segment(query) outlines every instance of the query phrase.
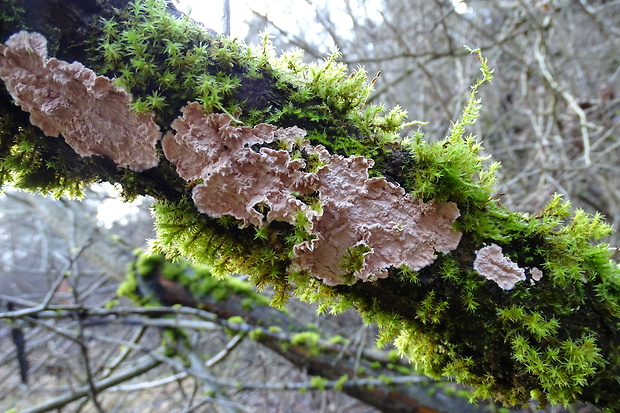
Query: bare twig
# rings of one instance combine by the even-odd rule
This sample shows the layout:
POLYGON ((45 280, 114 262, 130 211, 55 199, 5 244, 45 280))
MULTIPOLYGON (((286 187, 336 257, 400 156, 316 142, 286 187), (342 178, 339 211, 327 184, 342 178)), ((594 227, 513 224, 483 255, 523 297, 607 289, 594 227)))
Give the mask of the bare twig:
POLYGON ((561 95, 567 103, 570 108, 576 113, 579 119, 583 148, 583 159, 586 166, 591 165, 590 150, 590 139, 587 124, 587 119, 585 113, 578 103, 575 97, 571 94, 555 80, 548 67, 541 51, 541 44, 543 40, 543 33, 539 32, 533 49, 534 55, 539 66, 540 71, 552 90, 561 95))
MULTIPOLYGON (((141 361, 117 374, 110 377, 94 383, 97 393, 106 389, 141 375, 150 370, 158 366, 161 362, 151 357, 144 357, 141 361)), ((86 385, 75 389, 75 390, 64 395, 57 397, 33 407, 22 410, 21 413, 42 413, 61 408, 72 402, 88 395, 91 391, 90 386, 86 385)))

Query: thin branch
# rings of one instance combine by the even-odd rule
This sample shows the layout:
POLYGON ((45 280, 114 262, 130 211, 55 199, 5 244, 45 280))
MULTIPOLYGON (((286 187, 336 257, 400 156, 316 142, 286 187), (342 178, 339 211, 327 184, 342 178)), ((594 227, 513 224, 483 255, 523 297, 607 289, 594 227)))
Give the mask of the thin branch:
MULTIPOLYGON (((118 355, 109 365, 102 373, 102 377, 107 377, 123 363, 131 353, 133 349, 131 347, 123 346, 120 351, 118 355)), ((148 327, 144 326, 135 331, 133 337, 130 339, 130 343, 137 344, 143 336, 148 327)))
MULTIPOLYGON (((100 413, 104 413, 104 411, 98 400, 98 393, 93 376, 92 372, 88 346, 87 347, 84 332, 84 327, 83 320, 75 310, 72 315, 72 317, 77 324, 77 341, 84 364, 84 370, 86 375, 86 379, 89 390, 89 397, 96 409, 100 413)), ((76 277, 68 277, 73 283, 72 289, 74 304, 78 304, 78 295, 77 286, 75 285, 76 277)))
POLYGON ((41 303, 35 307, 28 308, 20 310, 4 312, 0 314, 0 318, 17 319, 30 316, 44 311, 50 307, 50 303, 54 295, 66 276, 73 264, 79 257, 84 250, 89 244, 91 240, 88 240, 82 244, 72 256, 69 261, 61 271, 60 271, 58 276, 51 286, 41 303))
POLYGON ((549 69, 541 52, 541 45, 543 38, 542 32, 539 32, 537 36, 533 51, 540 70, 543 76, 553 91, 560 94, 565 100, 573 111, 578 115, 583 147, 583 157, 585 165, 588 166, 591 164, 590 153, 590 139, 587 126, 587 121, 585 113, 578 103, 574 96, 568 92, 565 88, 559 85, 550 72, 549 69))
POLYGON ((230 31, 231 31, 230 27, 231 21, 231 13, 230 0, 223 0, 223 18, 222 16, 223 24, 223 35, 226 36, 230 36, 230 31))
MULTIPOLYGON (((94 383, 96 391, 100 392, 118 384, 139 376, 161 364, 161 361, 155 359, 150 357, 145 357, 142 361, 131 367, 126 369, 115 375, 94 383)), ((72 402, 84 397, 88 396, 91 390, 89 385, 82 386, 67 394, 57 397, 38 405, 22 410, 21 413, 42 413, 61 408, 72 402)))
POLYGON ((211 367, 224 360, 242 341, 245 335, 239 334, 233 337, 227 344, 224 348, 220 350, 217 354, 204 363, 207 367, 211 367))
POLYGON ((399 376, 395 377, 375 378, 364 378, 348 380, 331 380, 321 381, 319 386, 314 382, 279 382, 275 383, 267 382, 258 382, 254 383, 246 382, 219 381, 220 384, 229 387, 238 389, 239 391, 263 389, 285 391, 292 390, 296 391, 313 389, 325 390, 347 388, 363 388, 367 386, 383 386, 391 384, 411 384, 436 383, 437 381, 425 376, 399 376))

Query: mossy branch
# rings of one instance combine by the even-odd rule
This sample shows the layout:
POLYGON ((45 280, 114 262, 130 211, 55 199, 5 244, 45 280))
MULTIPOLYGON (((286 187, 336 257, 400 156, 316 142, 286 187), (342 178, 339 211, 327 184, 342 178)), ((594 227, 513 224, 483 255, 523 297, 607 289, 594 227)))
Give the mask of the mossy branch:
MULTIPOLYGON (((163 1, 138 0, 98 20, 75 41, 90 44, 88 58, 81 62, 131 92, 135 114, 151 113, 164 133, 174 134, 171 126, 189 100, 198 102, 205 114, 213 112, 229 114, 231 134, 264 122, 279 128, 297 127, 304 130, 311 146, 278 139, 259 141, 249 148, 257 153, 285 152, 303 176, 326 170, 338 154, 367 164, 370 177, 385 178, 407 192, 402 199, 414 199, 427 205, 455 204, 460 214, 452 229, 461 233, 457 249, 436 253, 431 264, 414 269, 406 265, 391 266, 371 282, 353 282, 370 254, 380 253, 366 242, 345 246, 340 285, 328 285, 293 264, 300 251, 294 247, 321 237, 312 218, 327 214, 321 185, 315 192, 289 193, 303 213, 287 220, 264 220, 260 225, 248 224, 233 213, 208 215, 198 211, 192 197, 194 189, 203 185, 204 177, 186 182, 157 146, 160 162, 155 168, 140 172, 117 167, 110 159, 99 156, 81 158, 62 139, 50 138, 29 123, 28 116, 11 104, 9 95, 3 92, 0 110, 0 179, 6 184, 58 194, 77 194, 83 186, 100 179, 120 184, 129 198, 142 193, 158 199, 153 209, 158 233, 153 250, 207 264, 215 275, 234 271, 248 273, 256 287, 274 286, 273 305, 282 306, 291 294, 320 303, 322 310, 336 312, 355 307, 367 321, 380 326, 379 342, 394 342, 402 352, 431 377, 449 376, 476 387, 475 397, 495 397, 507 404, 524 404, 533 396, 544 402, 567 404, 579 398, 610 410, 620 408, 618 374, 619 270, 607 246, 599 240, 611 231, 599 216, 571 210, 570 205, 555 196, 537 216, 508 211, 494 197, 494 173, 498 165, 486 166, 479 141, 465 131, 477 119, 481 105, 475 94, 482 83, 492 78, 486 60, 479 55, 483 76, 473 86, 461 120, 454 123, 449 137, 430 143, 420 131, 405 139, 398 135, 406 114, 397 109, 387 113, 380 107, 365 104, 371 86, 362 70, 351 74, 332 55, 322 63, 306 65, 299 55, 272 56, 267 37, 261 49, 252 49, 239 42, 210 34, 186 19, 171 16, 163 1), (479 250, 494 245, 495 256, 480 257, 479 250), (476 266, 483 257, 493 270, 489 274, 476 266), (516 278, 502 285, 497 281, 511 270, 516 278), (319 156, 318 145, 325 146, 327 155, 319 156)), ((253 215, 269 216, 270 205, 264 198, 255 202, 253 215)), ((392 226, 401 231, 404 222, 392 226)))

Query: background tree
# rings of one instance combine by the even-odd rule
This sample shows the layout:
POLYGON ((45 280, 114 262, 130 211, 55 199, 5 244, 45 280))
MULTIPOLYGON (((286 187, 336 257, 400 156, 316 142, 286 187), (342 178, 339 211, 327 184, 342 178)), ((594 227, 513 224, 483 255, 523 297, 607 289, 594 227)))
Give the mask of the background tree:
MULTIPOLYGON (((138 105, 138 104, 147 105, 146 107, 148 108, 152 108, 156 109, 158 108, 154 107, 158 105, 158 96, 156 93, 152 93, 150 99, 140 100, 134 101, 135 105, 134 106, 135 109, 140 110, 145 108, 138 105)), ((219 109, 227 110, 227 108, 225 107, 220 107, 223 106, 221 101, 216 101, 211 100, 207 102, 203 101, 203 105, 208 104, 214 107, 218 108, 218 105, 220 105, 219 109)), ((103 164, 104 165, 98 165, 99 171, 101 170, 105 170, 106 171, 103 175, 109 174, 114 175, 113 171, 112 173, 113 168, 111 168, 107 165, 103 164)), ((588 151, 585 151, 586 144, 590 142, 585 137, 582 132, 581 139, 582 143, 584 144, 584 148, 582 152, 583 153, 588 151)), ((211 97, 212 99, 214 92, 211 90, 208 91, 211 92, 205 95, 203 93, 203 98, 207 97, 211 97)), ((384 74, 389 72, 386 71, 386 69, 382 69, 381 68, 382 72, 381 78, 380 76, 381 81, 385 81, 382 79, 385 79, 384 74)), ((452 16, 453 14, 454 13, 450 9, 446 9, 446 16, 452 16)), ((583 159, 584 164, 587 163, 587 157, 583 154, 583 158, 577 157, 577 159, 583 159)), ((566 93, 560 93, 563 91, 559 89, 557 91, 562 97, 566 98, 566 93)), ((316 116, 320 115, 320 112, 318 112, 314 109, 311 107, 310 109, 314 111, 312 113, 316 116)), ((124 79, 123 76, 120 76, 121 82, 124 81, 130 80, 126 75, 124 79)), ((132 185, 127 185, 128 183, 129 182, 125 181, 126 187, 126 191, 127 189, 131 190, 132 189, 132 185)), ((275 96, 274 100, 270 101, 273 103, 279 103, 277 99, 282 97, 275 96)), ((465 89, 468 85, 472 83, 471 81, 468 83, 464 81, 462 85, 465 89)), ((445 107, 442 109, 448 113, 445 109, 450 107, 450 105, 448 104, 445 104, 441 105, 445 107)), ((456 113, 458 113, 458 109, 456 105, 455 106, 454 104, 453 109, 456 113)), ((444 15, 439 15, 441 21, 445 20, 448 17, 441 17, 444 15)), ((404 14, 404 10, 401 10, 401 13, 397 15, 399 16, 403 16, 404 14)), ((472 65, 471 69, 473 73, 474 69, 476 71, 475 66, 472 65)), ((428 125, 432 127, 438 125, 434 122, 433 121, 433 125, 428 125)), ((126 83, 126 86, 134 87, 135 89, 136 85, 127 85, 126 83)), ((440 128, 438 133, 438 136, 442 136, 439 133, 441 133, 441 128, 440 128)), ((157 188, 159 192, 160 191, 165 190, 162 188, 157 188)), ((456 51, 457 54, 461 53, 463 53, 459 50, 456 51)), ((440 73, 440 71, 439 70, 432 72, 435 73, 440 73)), ((111 180, 118 180, 118 177, 115 177, 111 180)), ((245 90, 251 90, 252 88, 251 86, 250 88, 246 88, 245 90)), ((131 62, 140 64, 140 62, 138 61, 131 62)), ((335 33, 337 32, 333 30, 329 33, 335 33)), ((125 35, 130 32, 124 31, 125 35)), ((545 67, 546 66, 542 63, 541 67, 545 67)), ((91 393, 93 393, 92 388, 93 388, 91 385, 91 393)), ((385 29, 380 32, 385 33, 385 29)), ((174 47, 174 45, 169 45, 169 47, 174 47)), ((386 173, 386 169, 381 172, 386 173)), ((395 30, 394 33, 399 33, 399 32, 395 30)), ((376 84, 376 86, 380 86, 380 82, 379 84, 376 84)), ((136 93, 136 90, 131 90, 135 93, 136 93)), ((526 3, 523 7, 528 6, 526 3)), ((345 59, 347 59, 346 54, 345 52, 345 59)), ((380 155, 377 159, 381 159, 380 155)), ((395 179, 399 179, 397 175, 395 179)), ((160 115, 163 116, 167 116, 164 114, 160 115)), ((393 163, 398 164, 398 161, 393 163)), ((545 6, 542 8, 546 10, 545 6)), ((337 36, 333 34, 334 38, 337 36)), ((385 20, 389 23, 388 19, 385 20)), ((447 33, 448 32, 450 31, 446 29, 447 33)), ((448 61, 446 60, 445 59, 444 63, 448 61)), ((325 20, 329 22, 329 19, 325 20)), ((130 38, 126 40, 130 41, 130 38)), ((570 94, 567 96, 570 98, 570 94)), ((238 96, 234 97, 238 99, 238 96)), ((335 108, 329 108, 332 110, 335 108)), ((451 118, 453 119, 457 116, 453 117, 451 118)), ((38 185, 41 182, 37 182, 38 185)), ((140 190, 136 190, 137 193, 140 190)), ((167 197, 170 194, 166 194, 167 197)), ((553 85, 552 81, 550 84, 553 85)), ((377 127, 376 123, 374 126, 377 127)), ((247 84, 243 86, 248 86, 247 84)), ((445 134, 445 129, 443 133, 445 134)), ((566 100, 570 101, 570 99, 566 100)), ((587 137, 589 138, 589 134, 587 137)), ((590 395, 586 395, 587 397, 590 395)), ((560 113, 559 110, 558 113, 560 113)), ((256 112, 255 115, 257 115, 256 112)), ((589 152, 592 153, 592 151, 589 152)), ((28 181, 25 182, 28 183, 28 181)), ((386 13, 387 15, 387 10, 386 13)), ((105 47, 104 50, 105 52, 105 47)), ((443 59, 438 59, 441 60, 443 59)), ((473 80, 473 75, 472 78, 473 80)), ((430 112, 425 112, 428 113, 430 112)), ((486 129, 481 129, 484 130, 486 129)), ((109 179, 111 178, 106 178, 109 179)), ((544 59, 543 62, 544 63, 544 59)))

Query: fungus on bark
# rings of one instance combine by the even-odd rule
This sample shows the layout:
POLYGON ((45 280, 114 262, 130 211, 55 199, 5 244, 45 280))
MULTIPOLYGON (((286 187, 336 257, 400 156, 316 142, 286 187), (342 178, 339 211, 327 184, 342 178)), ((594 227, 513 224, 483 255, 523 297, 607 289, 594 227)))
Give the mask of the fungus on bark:
POLYGON ((177 134, 168 133, 164 138, 162 144, 166 157, 176 165, 178 174, 187 181, 202 179, 202 183, 193 188, 193 198, 198 210, 211 216, 231 215, 244 221, 244 225, 262 226, 266 222, 276 220, 294 223, 297 211, 310 212, 308 206, 294 197, 292 193, 309 194, 317 189, 317 175, 300 171, 305 164, 303 160, 291 159, 287 151, 263 147, 256 151, 252 149, 252 145, 268 143, 284 138, 284 134, 290 135, 288 139, 306 135, 300 128, 278 129, 273 125, 261 124, 253 128, 231 126, 232 119, 227 114, 213 114, 205 116, 199 103, 193 102, 182 109, 183 116, 171 123, 177 134), (265 217, 253 207, 264 202, 270 207, 265 217))
POLYGON ((128 92, 114 85, 107 77, 101 76, 77 62, 70 63, 47 56, 47 41, 41 34, 22 31, 11 36, 4 45, 0 44, 0 77, 17 104, 24 110, 30 113, 31 124, 40 127, 46 135, 56 137, 62 134, 68 144, 81 156, 103 155, 109 157, 119 166, 141 171, 156 166, 158 162, 156 143, 162 137, 158 126, 153 119, 153 115, 136 115, 129 106, 132 98, 128 92))
POLYGON ((503 255, 502 248, 494 243, 479 250, 474 261, 474 269, 486 278, 493 281, 499 285, 499 287, 505 290, 511 290, 517 282, 525 280, 525 271, 521 268, 509 258, 503 255))
POLYGON ((533 285, 542 279, 543 273, 541 270, 536 267, 532 267, 531 269, 530 267, 530 277, 531 275, 530 283, 533 285))
POLYGON ((447 253, 457 247, 462 234, 451 227, 460 213, 455 203, 425 203, 406 194, 403 189, 381 178, 368 178, 368 170, 373 164, 372 160, 357 156, 347 158, 331 154, 322 146, 312 146, 304 137, 306 132, 296 127, 282 129, 265 123, 252 128, 230 126, 232 119, 226 114, 203 114, 200 104, 193 102, 182 109, 183 116, 172 123, 177 134, 167 133, 162 142, 165 156, 176 165, 179 175, 187 180, 203 180, 193 188, 193 198, 197 209, 212 216, 231 215, 244 221, 244 225, 262 226, 274 220, 295 224, 299 211, 305 215, 309 223, 306 229, 314 239, 294 245, 293 265, 296 269, 307 270, 330 286, 345 283, 344 275, 351 272, 354 280, 368 281, 388 276, 387 268, 405 265, 417 271, 435 261, 436 252, 447 253), (307 154, 317 156, 322 165, 316 172, 305 172, 306 162, 301 159, 292 159, 289 152, 260 146, 279 141, 282 147, 290 148, 296 145, 307 154), (323 210, 318 212, 294 196, 317 193, 323 210), (343 268, 343 263, 352 251, 359 253, 360 265, 354 270, 343 268), (268 211, 265 216, 254 208, 261 203, 267 204, 268 211))
POLYGON ((383 178, 368 178, 368 170, 374 163, 371 159, 355 156, 347 158, 335 155, 317 173, 320 182, 319 191, 323 207, 323 214, 312 217, 314 239, 295 246, 296 257, 293 264, 308 270, 329 285, 343 284, 341 264, 350 247, 367 246, 362 267, 353 273, 355 278, 367 281, 387 277, 389 268, 405 265, 416 271, 432 263, 436 257, 436 252, 446 253, 455 249, 459 243, 462 234, 452 228, 452 224, 460 214, 456 204, 450 202, 444 203, 424 202, 406 194, 403 188, 388 182, 383 178))

